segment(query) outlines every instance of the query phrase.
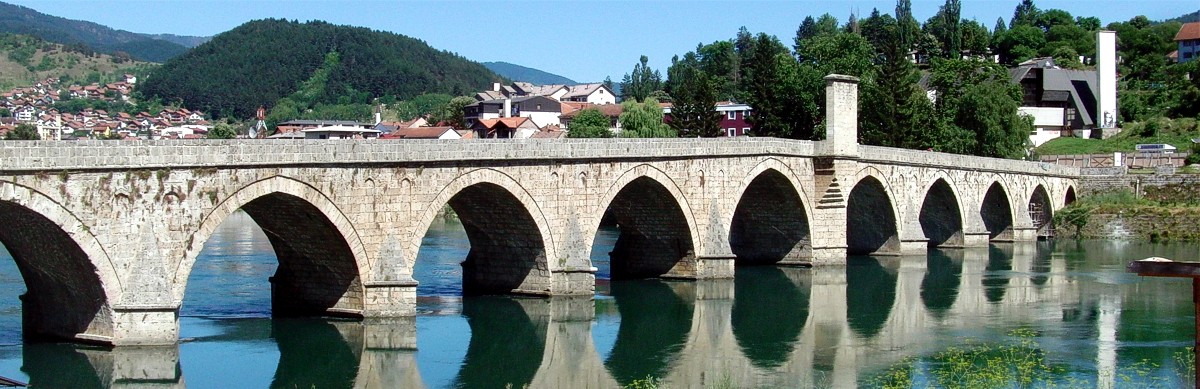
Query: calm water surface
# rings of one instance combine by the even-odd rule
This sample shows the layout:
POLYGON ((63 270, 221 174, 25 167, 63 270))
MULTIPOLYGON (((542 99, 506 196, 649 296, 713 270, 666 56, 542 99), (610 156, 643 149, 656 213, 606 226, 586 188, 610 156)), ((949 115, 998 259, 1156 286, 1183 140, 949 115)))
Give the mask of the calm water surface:
POLYGON ((206 245, 191 276, 181 314, 181 344, 177 347, 117 350, 62 344, 22 344, 19 300, 25 285, 8 253, 0 250, 0 374, 42 387, 251 387, 307 388, 346 387, 484 387, 611 387, 657 376, 671 387, 725 386, 744 387, 866 387, 876 375, 900 363, 920 366, 937 352, 968 342, 1011 342, 1010 330, 1030 329, 1052 364, 1064 368, 1063 376, 1090 386, 1178 386, 1175 355, 1192 343, 1194 327, 1189 280, 1141 278, 1124 272, 1127 261, 1153 255, 1195 261, 1200 244, 1142 244, 1101 241, 996 245, 986 249, 934 251, 925 257, 851 258, 849 266, 830 268, 738 268, 735 280, 687 282, 659 280, 608 282, 607 253, 617 238, 614 230, 602 229, 592 259, 600 270, 596 299, 461 298, 461 263, 470 245, 458 223, 434 223, 417 260, 419 314, 414 322, 270 318, 269 278, 277 264, 269 242, 252 220, 239 212, 228 220, 206 245), (415 348, 407 334, 415 326, 415 348))

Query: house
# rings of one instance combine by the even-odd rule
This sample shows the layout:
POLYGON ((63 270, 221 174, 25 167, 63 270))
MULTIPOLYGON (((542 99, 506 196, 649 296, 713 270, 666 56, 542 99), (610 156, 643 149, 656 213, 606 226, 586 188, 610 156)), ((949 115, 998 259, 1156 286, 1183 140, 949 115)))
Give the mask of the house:
POLYGON ((1192 22, 1183 24, 1177 34, 1175 35, 1174 40, 1177 44, 1177 50, 1175 53, 1177 62, 1181 63, 1195 60, 1200 54, 1200 22, 1192 22))
POLYGON ((489 138, 511 138, 520 139, 529 138, 539 130, 539 129, 530 118, 524 117, 507 117, 505 118, 483 119, 476 122, 472 127, 474 133, 476 138, 484 139, 489 138))
POLYGON ((616 97, 611 89, 601 83, 591 83, 589 84, 582 84, 570 86, 568 91, 559 99, 563 101, 586 102, 600 105, 605 104, 616 104, 616 97))
POLYGON ((481 120, 511 117, 524 117, 532 119, 537 127, 560 124, 561 107, 562 103, 546 96, 522 96, 495 100, 478 101, 464 107, 464 122, 469 126, 473 127, 475 123, 481 120))
POLYGON ((370 139, 379 137, 380 131, 359 126, 334 125, 301 130, 300 132, 304 133, 304 139, 370 139))
POLYGON ((1011 81, 1020 85, 1023 92, 1023 98, 1019 112, 1034 118, 1035 129, 1029 136, 1034 146, 1038 146, 1052 139, 1063 136, 1073 136, 1090 137, 1092 129, 1097 128, 1098 88, 1098 72, 1093 70, 1078 70, 1062 69, 1055 65, 1052 57, 1030 59, 1009 70, 1011 81))
POLYGON ((452 127, 441 126, 443 127, 426 127, 404 128, 397 129, 385 134, 379 136, 379 139, 448 139, 455 140, 462 139, 462 135, 452 127))
MULTIPOLYGON (((751 128, 748 118, 751 114, 752 109, 748 104, 738 103, 730 101, 720 101, 715 104, 714 110, 721 115, 720 127, 727 137, 731 137, 747 135, 751 128)), ((673 105, 669 103, 662 103, 664 115, 664 122, 670 122, 673 105)))

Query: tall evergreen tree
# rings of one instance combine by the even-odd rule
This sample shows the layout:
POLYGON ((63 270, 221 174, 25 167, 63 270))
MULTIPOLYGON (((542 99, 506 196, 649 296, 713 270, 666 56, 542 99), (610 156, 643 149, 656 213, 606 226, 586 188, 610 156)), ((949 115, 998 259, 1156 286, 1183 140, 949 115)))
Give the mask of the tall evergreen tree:
POLYGON ((674 99, 669 126, 677 131, 680 137, 713 137, 722 135, 720 124, 721 118, 719 113, 714 110, 717 99, 717 94, 715 83, 710 76, 700 69, 700 61, 694 53, 688 52, 682 60, 674 59, 672 65, 668 70, 668 83, 671 87, 670 92, 674 99))
POLYGON ((1016 7, 1014 11, 1014 15, 1010 22, 1009 28, 1012 29, 1018 26, 1036 26, 1040 12, 1034 4, 1032 0, 1022 0, 1016 7))
POLYGON ((656 70, 651 69, 648 65, 648 56, 642 55, 639 60, 639 63, 635 65, 632 72, 624 76, 621 85, 621 93, 622 99, 631 99, 635 101, 645 101, 654 91, 661 90, 663 86, 660 73, 656 70))
POLYGON ((960 28, 961 6, 960 0, 947 0, 942 9, 943 21, 947 36, 942 40, 945 47, 949 58, 956 59, 961 58, 962 42, 962 36, 960 28))

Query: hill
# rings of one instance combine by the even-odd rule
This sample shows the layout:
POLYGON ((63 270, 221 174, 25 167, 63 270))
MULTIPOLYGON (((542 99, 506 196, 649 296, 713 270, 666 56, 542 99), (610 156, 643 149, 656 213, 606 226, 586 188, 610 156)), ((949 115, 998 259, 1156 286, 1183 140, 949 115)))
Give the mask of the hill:
POLYGON ((26 7, 0 2, 0 32, 35 36, 53 42, 68 45, 82 44, 103 52, 112 54, 124 52, 137 59, 154 62, 161 62, 185 52, 188 48, 183 45, 165 40, 156 39, 146 35, 122 30, 116 30, 96 23, 69 19, 44 14, 26 7))
POLYGON ((38 81, 51 77, 59 78, 65 82, 74 81, 79 83, 104 82, 116 81, 124 73, 142 74, 152 65, 148 63, 93 52, 87 48, 74 48, 46 41, 36 37, 10 34, 0 34, 0 90, 7 90, 15 87, 32 85, 38 81))
POLYGON ((212 37, 187 36, 171 34, 140 34, 150 38, 160 40, 166 41, 178 44, 190 49, 211 40, 212 37))
POLYGON ((406 36, 358 27, 340 26, 318 21, 302 23, 274 19, 252 21, 224 33, 180 56, 172 59, 149 75, 139 88, 147 96, 161 98, 165 101, 182 101, 184 106, 209 112, 219 117, 249 118, 259 106, 271 107, 278 100, 304 87, 306 102, 334 104, 367 103, 374 98, 391 96, 403 100, 425 93, 469 94, 485 88, 502 78, 483 66, 450 52, 434 49, 422 41, 406 36), (327 65, 328 54, 336 54, 327 65))
POLYGON ((538 85, 562 84, 571 85, 578 83, 565 77, 536 69, 505 62, 483 62, 482 64, 492 71, 506 78, 517 81, 527 82, 538 85))
POLYGON ((1175 18, 1169 19, 1162 21, 1162 23, 1179 22, 1179 23, 1200 22, 1200 10, 1180 16, 1175 18))

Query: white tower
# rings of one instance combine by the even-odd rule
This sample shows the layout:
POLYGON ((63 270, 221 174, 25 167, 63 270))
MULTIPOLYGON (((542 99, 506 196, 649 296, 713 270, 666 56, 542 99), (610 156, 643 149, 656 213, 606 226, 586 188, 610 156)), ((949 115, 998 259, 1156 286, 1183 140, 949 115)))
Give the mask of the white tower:
POLYGON ((1097 83, 1098 92, 1096 118, 1097 127, 1101 129, 1115 128, 1118 119, 1116 78, 1117 74, 1116 35, 1115 31, 1098 31, 1097 36, 1096 65, 1098 78, 1097 83))

